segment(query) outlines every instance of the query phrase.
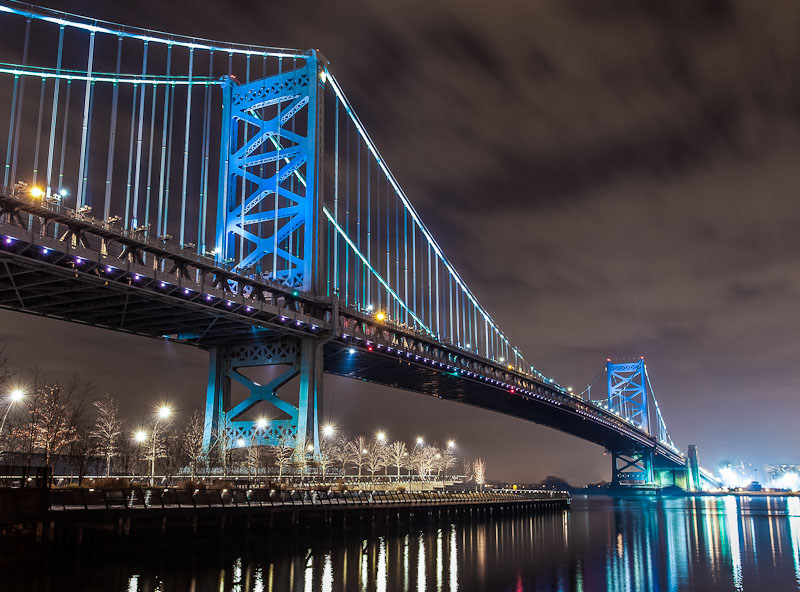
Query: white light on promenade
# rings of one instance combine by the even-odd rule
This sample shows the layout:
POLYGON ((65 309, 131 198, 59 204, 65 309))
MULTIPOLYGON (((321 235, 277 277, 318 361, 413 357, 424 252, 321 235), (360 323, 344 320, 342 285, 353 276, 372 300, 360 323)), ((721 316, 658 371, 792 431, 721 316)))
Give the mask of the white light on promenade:
POLYGON ((165 405, 161 407, 160 407, 158 411, 158 415, 160 419, 165 419, 169 417, 171 413, 171 410, 169 406, 165 405))
POLYGON ((11 402, 17 402, 21 400, 24 396, 23 390, 19 389, 14 389, 10 394, 10 398, 11 402))
POLYGON ((328 424, 323 427, 323 435, 327 437, 329 437, 333 435, 335 430, 334 429, 332 425, 328 424))
POLYGON ((262 417, 257 420, 256 424, 258 429, 264 429, 267 427, 268 423, 267 419, 266 419, 262 417))
POLYGON ((135 442, 140 443, 144 442, 147 438, 147 434, 145 431, 141 430, 135 433, 134 438, 135 442))

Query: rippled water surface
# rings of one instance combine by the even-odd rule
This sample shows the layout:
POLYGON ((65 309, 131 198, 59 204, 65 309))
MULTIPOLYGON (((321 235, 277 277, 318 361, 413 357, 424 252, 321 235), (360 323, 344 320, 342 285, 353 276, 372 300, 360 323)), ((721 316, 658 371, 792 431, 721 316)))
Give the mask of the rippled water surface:
POLYGON ((579 498, 575 498, 570 512, 438 525, 412 529, 392 527, 388 530, 344 534, 324 531, 296 537, 292 542, 273 539, 256 540, 219 549, 159 556, 121 555, 100 559, 85 554, 78 560, 57 562, 49 569, 3 569, 1 590, 206 591, 416 591, 673 591, 748 590, 787 591, 800 589, 800 498, 743 498, 725 497, 642 499, 579 498))

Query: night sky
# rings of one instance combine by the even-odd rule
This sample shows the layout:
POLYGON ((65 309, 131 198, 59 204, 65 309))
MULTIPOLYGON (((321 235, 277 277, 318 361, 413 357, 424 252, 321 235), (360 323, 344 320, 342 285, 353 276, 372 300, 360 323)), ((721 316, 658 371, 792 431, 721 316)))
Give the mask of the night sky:
MULTIPOLYGON (((513 342, 542 372, 579 391, 601 371, 606 359, 645 358, 669 431, 680 449, 698 443, 701 464, 714 469, 723 461, 754 463, 800 462, 797 387, 800 383, 800 233, 800 166, 800 4, 790 1, 674 0, 665 4, 619 0, 522 0, 500 4, 469 0, 384 2, 211 2, 204 0, 117 2, 90 0, 43 3, 54 8, 138 26, 236 42, 321 49, 392 170, 455 266, 513 342)), ((610 460, 599 447, 546 428, 466 406, 336 378, 327 378, 325 416, 352 435, 384 428, 395 438, 457 439, 461 454, 486 458, 489 478, 532 482, 552 473, 577 484, 610 478, 610 460)), ((184 413, 203 405, 208 355, 197 349, 2 311, 0 333, 16 363, 58 376, 78 372, 119 397, 130 416, 144 415, 167 394, 184 413)))

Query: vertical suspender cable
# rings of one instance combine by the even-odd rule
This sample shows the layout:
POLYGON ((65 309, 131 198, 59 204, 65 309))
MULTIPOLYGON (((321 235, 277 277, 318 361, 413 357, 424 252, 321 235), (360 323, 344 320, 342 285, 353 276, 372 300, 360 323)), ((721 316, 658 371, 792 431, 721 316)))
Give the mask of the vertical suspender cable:
MULTIPOLYGON (((361 253, 361 142, 356 138, 357 152, 357 221, 356 225, 357 247, 361 253)), ((355 269, 355 285, 354 296, 357 306, 361 307, 364 296, 361 271, 362 267, 362 262, 358 258, 353 260, 357 266, 355 269)))
POLYGON ((12 140, 14 136, 14 123, 16 119, 17 89, 19 82, 19 75, 15 75, 12 91, 11 112, 10 111, 7 145, 4 174, 4 186, 9 187, 10 164, 12 149, 12 140))
POLYGON ((152 92, 152 102, 150 112, 149 137, 147 175, 145 197, 145 213, 144 222, 147 229, 145 233, 147 237, 153 235, 157 237, 161 236, 159 232, 158 223, 154 227, 155 232, 151 232, 151 205, 152 183, 153 159, 153 149, 155 133, 155 120, 157 104, 158 87, 154 85, 152 92))
MULTIPOLYGON (((168 222, 171 186, 171 167, 172 161, 174 120, 175 86, 173 84, 169 94, 168 125, 166 151, 165 192, 163 217, 165 230, 163 234, 167 234, 166 230, 168 222)), ((181 243, 180 247, 184 246, 181 243)))
MULTIPOLYGON (((10 177, 10 182, 5 185, 14 185, 16 181, 17 164, 21 122, 21 117, 24 106, 24 98, 25 76, 19 82, 19 98, 17 102, 17 110, 15 114, 14 131, 13 152, 10 177)), ((30 36, 31 20, 29 17, 26 22, 26 29, 24 42, 23 57, 22 64, 27 65, 30 36)))
MULTIPOLYGON (((395 194, 394 206, 395 230, 394 234, 395 238, 395 276, 397 284, 395 292, 400 293, 400 277, 399 268, 400 264, 399 235, 399 216, 397 196, 395 194)), ((395 302, 395 320, 400 321, 401 308, 398 302, 395 302)))
MULTIPOLYGON (((380 251, 383 247, 381 236, 381 211, 380 188, 381 181, 380 178, 380 171, 376 166, 375 196, 376 215, 375 224, 377 238, 376 243, 376 256, 375 261, 370 260, 370 264, 374 266, 380 276, 385 277, 385 274, 381 273, 381 268, 382 260, 380 251)), ((376 285, 377 299, 377 306, 376 310, 382 310, 382 293, 380 285, 376 285)))
MULTIPOLYGON (((86 164, 88 144, 89 112, 91 94, 93 86, 91 82, 87 79, 84 100, 81 147, 77 193, 77 205, 79 208, 85 205, 86 164)), ((86 76, 91 78, 93 69, 94 50, 95 38, 95 32, 91 31, 90 37, 86 76)))
MULTIPOLYGON (((339 203, 339 101, 335 101, 335 119, 334 178, 334 218, 337 224, 339 224, 338 211, 339 203)), ((334 232, 333 243, 334 256, 333 261, 334 293, 338 298, 339 286, 339 255, 338 232, 334 232)))
MULTIPOLYGON (((345 144, 346 148, 345 153, 346 178, 345 191, 345 206, 346 212, 345 227, 347 235, 350 236, 350 153, 351 149, 350 134, 350 126, 346 122, 345 127, 345 144)), ((349 249, 344 248, 345 268, 344 279, 345 283, 344 298, 344 305, 348 307, 349 299, 349 281, 350 277, 349 258, 349 249)), ((337 117, 338 115, 338 100, 337 102, 337 117)))
MULTIPOLYGON (((407 304, 409 301, 409 297, 408 290, 409 286, 408 281, 408 228, 407 211, 405 207, 403 207, 404 247, 404 299, 407 304)), ((403 322, 407 324, 409 323, 407 310, 406 312, 404 308, 403 315, 403 322)))
POLYGON ((63 128, 62 132, 60 156, 58 182, 58 189, 59 194, 63 188, 64 174, 64 164, 66 149, 66 143, 68 127, 70 106, 70 99, 71 95, 72 81, 68 80, 66 93, 63 128))
MULTIPOLYGON (((278 281, 278 242, 279 224, 278 220, 279 200, 280 174, 280 159, 275 158, 275 177, 273 220, 273 280, 278 281)), ((282 123, 280 119, 280 102, 277 107, 277 114, 276 118, 277 124, 277 139, 276 151, 280 151, 282 123)), ((282 57, 278 58, 278 76, 280 80, 282 73, 282 57)))
MULTIPOLYGON (((371 191, 370 158, 368 153, 366 160, 367 166, 367 232, 366 236, 367 242, 367 260, 371 265, 373 264, 371 256, 371 191)), ((365 302, 366 306, 370 306, 372 302, 371 285, 371 278, 368 274, 366 277, 366 290, 365 294, 366 300, 365 302)))
MULTIPOLYGON (((201 169, 201 209, 198 224, 198 253, 203 255, 206 251, 207 215, 208 193, 209 161, 210 131, 211 107, 211 87, 207 82, 204 89, 203 151, 201 169)), ((213 62, 214 50, 209 51, 209 69, 208 78, 211 79, 213 75, 213 62)))
MULTIPOLYGON (((159 173, 159 194, 157 218, 158 222, 158 234, 163 236, 167 234, 167 220, 165 210, 165 181, 166 159, 168 124, 169 109, 171 92, 171 85, 168 83, 164 85, 165 92, 162 125, 161 153, 159 173)), ((170 78, 172 45, 170 44, 167 49, 166 79, 170 78)))
MULTIPOLYGON (((46 195, 51 195, 52 168, 54 153, 59 96, 60 84, 60 78, 56 77, 54 84, 49 140, 46 179, 46 195)), ((59 36, 56 67, 56 73, 60 75, 63 55, 63 43, 65 26, 62 24, 59 29, 59 36)))
MULTIPOLYGON (((116 136, 119 89, 119 84, 116 79, 113 84, 112 97, 112 105, 108 148, 104 203, 104 208, 103 219, 108 220, 110 213, 110 203, 114 161, 114 155, 116 136)), ((120 72, 121 60, 122 36, 119 36, 117 45, 116 74, 118 76, 120 72)))
MULTIPOLYGON (((134 228, 138 226, 139 206, 138 208, 140 183, 141 160, 143 129, 144 109, 147 90, 147 84, 143 84, 140 92, 138 111, 138 126, 136 142, 136 160, 134 178, 132 216, 132 224, 134 228)), ((149 43, 145 41, 143 47, 142 70, 141 75, 143 80, 145 79, 147 67, 147 58, 149 43)))
POLYGON ((43 117, 45 89, 46 78, 42 77, 40 88, 40 96, 38 116, 36 138, 35 144, 34 159, 32 177, 32 182, 34 185, 37 183, 38 175, 39 158, 41 142, 41 129, 43 117))
POLYGON ((124 228, 127 229, 131 228, 131 207, 130 209, 131 201, 133 164, 134 143, 135 139, 136 106, 139 89, 139 85, 134 83, 133 96, 131 107, 131 119, 129 141, 129 147, 128 164, 126 182, 126 193, 124 219, 124 228))
MULTIPOLYGON (((248 183, 244 174, 241 183, 241 194, 240 225, 241 233, 239 244, 239 258, 236 263, 243 261, 245 257, 245 240, 244 238, 246 229, 245 220, 245 216, 248 204, 247 193, 248 183)), ((245 84, 249 84, 250 80, 250 53, 246 57, 245 80, 245 84)), ((249 127, 244 125, 242 131, 243 132, 242 145, 246 147, 248 140, 248 135, 249 127)), ((229 59, 233 59, 231 53, 229 59)), ((278 105, 278 111, 280 111, 280 105, 278 105)), ((246 169, 246 164, 244 168, 246 169)))
POLYGON ((182 182, 181 210, 180 215, 181 220, 180 225, 180 243, 182 248, 184 244, 185 234, 186 206, 189 146, 189 140, 191 121, 192 85, 194 48, 190 48, 189 55, 189 65, 187 91, 185 127, 184 150, 182 182))

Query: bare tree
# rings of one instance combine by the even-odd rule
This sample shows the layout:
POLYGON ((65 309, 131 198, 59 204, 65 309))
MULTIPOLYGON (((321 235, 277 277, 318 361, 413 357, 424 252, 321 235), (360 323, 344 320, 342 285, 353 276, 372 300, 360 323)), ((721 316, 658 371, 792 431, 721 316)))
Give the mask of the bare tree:
POLYGON ((358 470, 358 480, 361 481, 362 474, 362 470, 367 461, 366 456, 368 449, 367 449, 369 442, 365 436, 361 435, 349 441, 347 449, 348 451, 349 462, 355 465, 358 470))
POLYGON ((164 445, 163 466, 165 475, 168 480, 172 478, 178 471, 181 467, 186 465, 188 461, 186 450, 185 442, 181 434, 174 431, 169 431, 164 438, 164 445))
POLYGON ((472 472, 475 482, 482 488, 485 483, 486 479, 486 468, 485 463, 481 457, 475 460, 473 465, 472 472))
POLYGON ((336 441, 329 437, 322 437, 319 444, 319 450, 317 456, 317 462, 321 471, 321 478, 324 483, 327 470, 334 462, 334 458, 336 453, 336 441))
POLYGON ((203 447, 204 427, 204 415, 196 409, 189 418, 182 431, 182 438, 184 443, 185 451, 190 467, 192 480, 196 478, 198 467, 203 460, 204 452, 203 447))
POLYGON ((73 435, 67 447, 70 466, 76 471, 79 486, 82 483, 88 471, 92 456, 97 448, 97 444, 92 432, 92 426, 88 417, 84 416, 76 419, 73 435))
POLYGON ((460 466, 465 482, 468 482, 474 480, 474 473, 473 469, 474 465, 473 460, 467 457, 462 458, 460 466))
POLYGON ((44 385, 25 398, 27 417, 15 434, 25 440, 29 463, 33 453, 38 450, 43 454, 43 465, 52 468, 54 457, 76 437, 77 430, 85 415, 89 402, 92 389, 91 385, 80 382, 77 378, 73 378, 66 386, 57 383, 44 385))
POLYGON ((278 439, 278 444, 272 448, 273 450, 277 467, 279 472, 278 477, 279 482, 282 480, 284 469, 291 465, 294 457, 294 442, 283 434, 281 434, 278 439))
POLYGON ((96 421, 91 434, 95 441, 97 451, 104 457, 106 466, 106 477, 110 476, 112 459, 119 453, 119 440, 122 429, 122 423, 119 417, 118 404, 107 392, 104 397, 94 402, 97 413, 96 421))
POLYGON ((365 467, 370 473, 372 485, 374 486, 375 480, 375 474, 387 466, 388 457, 387 452, 387 447, 381 442, 376 439, 369 442, 364 455, 366 460, 365 467))
POLYGON ((229 468, 231 461, 231 452, 233 448, 233 438, 230 420, 226 412, 220 415, 217 427, 212 433, 213 446, 217 453, 223 472, 223 478, 227 478, 229 468))
POLYGON ((349 439, 343 435, 336 438, 332 446, 331 455, 332 461, 339 465, 341 476, 346 476, 347 465, 350 461, 350 448, 349 439))
POLYGON ((390 464, 396 468, 396 476, 398 483, 400 480, 400 474, 401 468, 407 465, 409 458, 406 443, 398 441, 393 443, 388 447, 387 452, 389 464, 390 464))
POLYGON ((122 434, 118 441, 117 470, 124 475, 132 475, 135 467, 137 457, 139 456, 139 449, 131 430, 123 421, 120 428, 122 434))
POLYGON ((446 479, 448 469, 456 465, 456 458, 450 450, 449 447, 447 447, 437 451, 436 456, 436 465, 437 473, 441 475, 443 486, 446 479))
POLYGON ((427 446, 423 447, 417 447, 415 451, 411 456, 410 463, 419 476, 421 480, 425 480, 432 472, 437 460, 435 455, 439 454, 437 449, 432 446, 427 446))

